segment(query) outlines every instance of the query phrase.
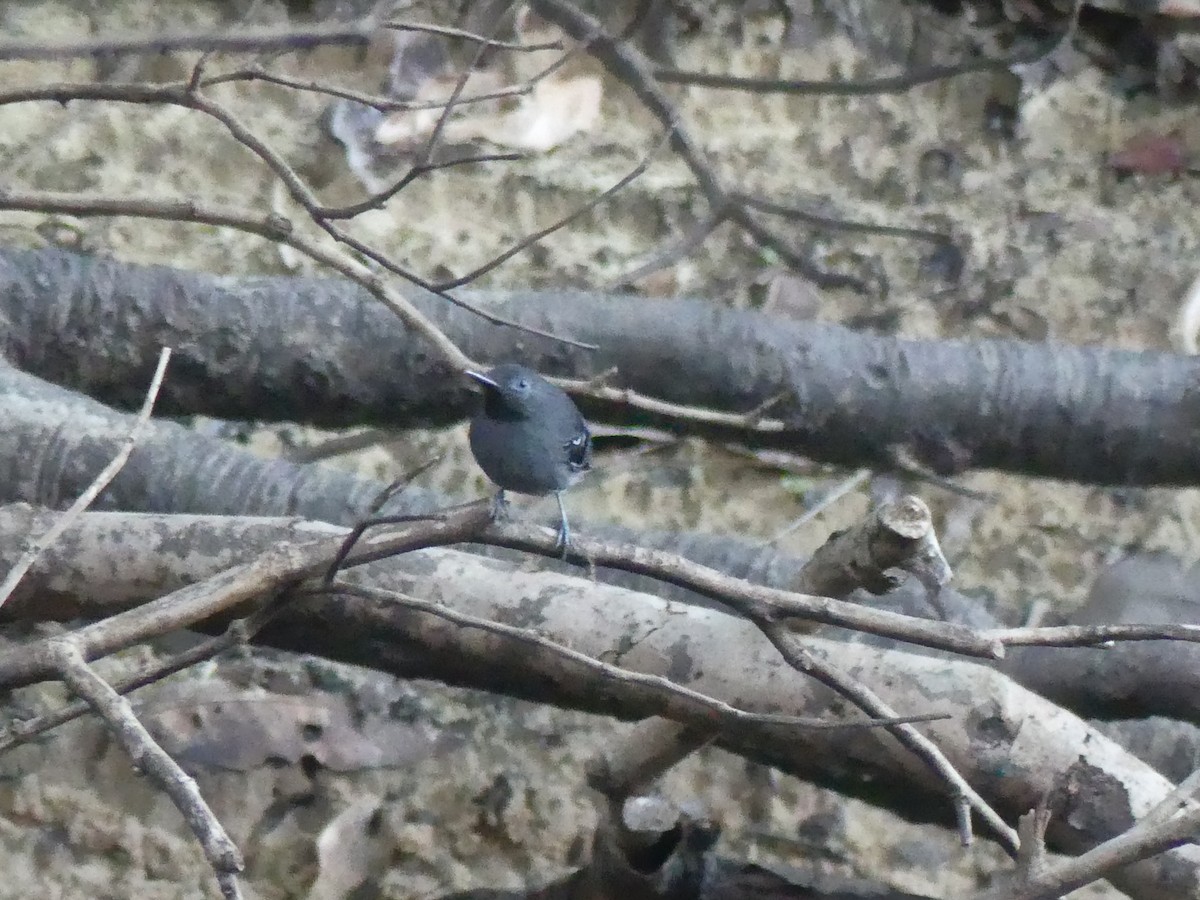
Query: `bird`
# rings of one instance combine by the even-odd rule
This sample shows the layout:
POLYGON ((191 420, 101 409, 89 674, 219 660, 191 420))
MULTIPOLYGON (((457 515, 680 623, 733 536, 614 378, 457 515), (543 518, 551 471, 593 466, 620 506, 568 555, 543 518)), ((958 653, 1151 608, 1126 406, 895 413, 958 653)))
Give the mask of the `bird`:
POLYGON ((485 373, 469 370, 464 373, 482 388, 485 402, 469 424, 469 443, 473 456, 486 475, 499 488, 493 507, 495 514, 502 515, 506 507, 505 490, 537 497, 555 493, 560 513, 560 524, 556 546, 566 552, 570 541, 570 530, 562 493, 577 483, 592 466, 592 442, 587 423, 568 394, 528 367, 515 363, 503 363, 485 373))

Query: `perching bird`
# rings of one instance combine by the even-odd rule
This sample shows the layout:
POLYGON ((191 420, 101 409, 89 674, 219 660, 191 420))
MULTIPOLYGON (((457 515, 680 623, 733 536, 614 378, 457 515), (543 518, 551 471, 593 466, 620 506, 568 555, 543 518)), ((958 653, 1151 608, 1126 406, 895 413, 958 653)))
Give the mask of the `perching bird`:
POLYGON ((503 510, 505 490, 540 496, 552 493, 556 495, 560 512, 558 544, 566 551, 571 535, 561 493, 579 481, 591 465, 591 437, 586 422, 568 395, 525 366, 509 363, 500 365, 485 374, 468 370, 467 375, 481 385, 484 395, 483 407, 470 422, 469 441, 473 455, 485 473, 500 489, 496 497, 497 510, 503 510))

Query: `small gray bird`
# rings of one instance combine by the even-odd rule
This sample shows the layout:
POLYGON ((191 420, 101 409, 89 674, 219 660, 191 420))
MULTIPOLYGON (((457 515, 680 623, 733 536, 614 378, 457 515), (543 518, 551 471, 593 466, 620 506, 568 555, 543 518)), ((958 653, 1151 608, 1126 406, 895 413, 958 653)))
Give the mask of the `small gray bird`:
POLYGON ((528 367, 507 362, 484 374, 472 371, 465 372, 483 388, 484 405, 470 423, 469 442, 473 455, 485 474, 500 488, 496 498, 497 511, 504 510, 504 490, 539 496, 555 493, 560 511, 559 545, 565 552, 571 535, 561 493, 579 481, 591 467, 592 443, 587 424, 569 396, 528 367))

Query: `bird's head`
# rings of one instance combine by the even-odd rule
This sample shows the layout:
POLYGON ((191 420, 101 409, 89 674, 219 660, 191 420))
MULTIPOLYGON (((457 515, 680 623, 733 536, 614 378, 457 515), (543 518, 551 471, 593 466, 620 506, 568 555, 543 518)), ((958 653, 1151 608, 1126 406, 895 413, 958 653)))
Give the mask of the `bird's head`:
POLYGON ((510 363, 497 366, 485 374, 468 370, 465 374, 483 388, 485 413, 494 418, 521 418, 531 413, 537 397, 547 383, 535 371, 522 365, 510 363))

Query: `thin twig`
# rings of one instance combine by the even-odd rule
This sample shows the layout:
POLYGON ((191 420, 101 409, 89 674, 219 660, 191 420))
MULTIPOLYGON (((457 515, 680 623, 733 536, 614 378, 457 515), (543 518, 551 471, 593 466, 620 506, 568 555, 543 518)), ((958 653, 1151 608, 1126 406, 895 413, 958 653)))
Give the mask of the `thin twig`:
POLYGON ((395 591, 338 581, 306 593, 316 594, 333 593, 355 596, 401 606, 439 618, 465 628, 475 629, 537 648, 599 674, 605 679, 639 686, 662 702, 664 713, 693 717, 699 712, 724 731, 748 725, 795 728, 823 731, 886 727, 895 727, 895 723, 924 722, 947 718, 944 714, 923 714, 910 717, 891 715, 883 719, 837 720, 748 711, 678 684, 663 676, 646 674, 615 666, 548 639, 527 628, 513 626, 459 612, 439 602, 424 600, 395 591))
MULTIPOLYGON (((898 725, 888 728, 889 733, 933 770, 951 789, 951 795, 956 807, 966 803, 981 816, 1008 852, 1015 855, 1020 845, 1018 835, 954 767, 934 742, 909 725, 898 725)), ((890 706, 871 690, 834 666, 818 658, 804 647, 795 633, 778 623, 757 623, 789 664, 816 679, 849 700, 874 719, 896 715, 890 706)), ((970 844, 969 817, 963 834, 965 846, 970 844)))
MULTIPOLYGON (((305 80, 270 72, 259 65, 249 67, 204 78, 200 83, 201 88, 235 82, 263 82, 300 91, 324 95, 347 100, 385 112, 436 109, 444 107, 447 100, 407 100, 366 93, 321 81, 305 80)), ((460 97, 457 102, 460 106, 526 95, 533 89, 531 84, 521 84, 492 91, 460 97)))
POLYGON ((410 516, 378 518, 380 512, 389 501, 401 494, 418 477, 442 459, 438 456, 428 460, 410 472, 404 473, 385 487, 373 498, 361 520, 348 533, 331 562, 323 578, 323 584, 328 587, 337 576, 340 566, 349 555, 362 536, 370 527, 387 522, 392 523, 401 520, 413 520, 410 516))
POLYGON ((805 223, 824 230, 905 238, 940 244, 950 243, 951 237, 947 234, 932 230, 886 225, 835 218, 806 210, 802 208, 778 203, 737 191, 732 196, 737 202, 756 210, 790 220, 805 223))
MULTIPOLYGON (((249 640, 279 608, 274 604, 267 604, 251 615, 231 622, 224 632, 136 671, 111 681, 110 685, 119 695, 124 695, 205 661, 233 647, 246 645, 249 640)), ((55 710, 11 723, 6 731, 0 733, 0 754, 87 713, 91 708, 85 701, 75 701, 55 710)))
POLYGON ((159 745, 135 716, 127 700, 121 696, 87 664, 78 647, 69 639, 52 639, 46 647, 51 663, 65 684, 104 720, 112 734, 129 755, 135 767, 149 776, 171 799, 196 837, 219 882, 224 896, 230 900, 242 897, 235 877, 244 867, 242 855, 202 796, 197 785, 159 745))
MULTIPOLYGON (((481 63, 489 46, 486 41, 477 47, 474 55, 457 80, 430 134, 424 150, 417 156, 419 165, 428 166, 434 162, 437 149, 451 115, 466 87, 471 75, 481 63)), ((515 0, 506 0, 504 7, 496 14, 492 24, 493 34, 500 29, 503 21, 509 14, 515 4, 515 0)))
POLYGON ((437 36, 461 39, 469 42, 481 44, 486 48, 492 48, 526 52, 564 49, 562 40, 554 40, 537 43, 526 43, 500 40, 454 27, 421 23, 411 23, 400 21, 386 21, 381 23, 381 27, 391 30, 421 32, 437 36))
POLYGON ((113 458, 96 476, 88 487, 56 520, 50 528, 31 543, 0 584, 0 607, 6 602, 21 579, 42 553, 60 537, 63 533, 111 482, 125 464, 137 442, 141 437, 151 416, 155 402, 164 379, 171 352, 170 348, 163 347, 157 366, 140 410, 130 431, 113 458))
MULTIPOLYGON (((583 349, 593 350, 597 347, 492 314, 448 293, 436 291, 434 285, 353 236, 322 215, 323 208, 316 196, 290 164, 228 109, 192 86, 190 82, 161 85, 141 83, 111 84, 61 84, 0 91, 0 104, 49 100, 64 104, 72 100, 108 101, 135 104, 163 104, 179 106, 207 114, 223 125, 230 136, 262 161, 279 178, 294 201, 302 207, 314 223, 337 242, 361 254, 397 276, 495 324, 502 325, 583 349)), ((275 227, 251 229, 275 241, 284 241, 285 232, 293 240, 286 240, 302 252, 357 281, 418 332, 432 342, 448 362, 459 371, 471 368, 472 363, 434 323, 379 277, 349 255, 322 247, 293 233, 293 223, 279 216, 272 216, 275 227)), ((156 217, 196 221, 184 215, 156 217)))
POLYGON ((714 231, 727 221, 725 210, 711 211, 703 218, 694 224, 685 234, 669 242, 632 270, 610 279, 603 284, 601 288, 608 289, 631 284, 665 268, 686 257, 690 252, 703 244, 714 231))
POLYGON ((0 41, 0 60, 44 60, 88 56, 106 56, 122 54, 142 54, 151 55, 183 50, 232 52, 299 51, 327 45, 367 45, 376 33, 376 23, 364 20, 282 28, 253 28, 241 27, 220 32, 182 33, 133 36, 108 36, 56 42, 25 40, 0 41))
POLYGON ((320 218, 329 220, 350 219, 370 210, 380 208, 417 179, 431 172, 447 168, 501 161, 518 161, 525 158, 524 154, 515 152, 483 154, 460 157, 424 165, 414 165, 404 174, 387 187, 358 202, 340 207, 321 207, 319 211, 320 218))
POLYGON ((1200 624, 1116 624, 1022 627, 987 629, 979 632, 981 636, 995 640, 1008 647, 1029 646, 1081 647, 1101 645, 1116 641, 1136 641, 1179 640, 1191 642, 1200 642, 1200 624))
POLYGON ((553 223, 526 236, 511 247, 465 275, 439 283, 435 287, 435 291, 445 291, 473 282, 545 237, 561 229, 587 212, 603 203, 641 176, 648 168, 654 157, 666 142, 665 138, 643 156, 641 160, 627 173, 610 187, 577 207, 553 223))
POLYGON ((840 481, 830 489, 824 492, 817 502, 808 509, 799 517, 779 531, 765 542, 764 546, 773 545, 814 519, 837 502, 869 479, 873 473, 871 469, 860 469, 848 477, 840 481))
POLYGON ((703 424, 736 428, 759 434, 776 434, 787 430, 787 424, 780 419, 766 418, 748 420, 747 414, 685 406, 646 395, 629 388, 622 388, 608 385, 603 380, 585 379, 549 378, 551 382, 576 395, 626 405, 644 411, 672 418, 681 418, 703 424))
POLYGON ((850 287, 861 290, 865 287, 859 278, 824 271, 807 258, 791 250, 783 239, 756 220, 745 206, 735 202, 703 150, 683 126, 675 104, 654 77, 653 66, 645 56, 631 44, 607 33, 599 21, 565 0, 532 0, 531 6, 539 15, 558 26, 584 46, 611 74, 629 87, 642 105, 670 135, 672 149, 688 168, 713 214, 736 224, 759 245, 772 247, 798 272, 822 287, 850 287))

